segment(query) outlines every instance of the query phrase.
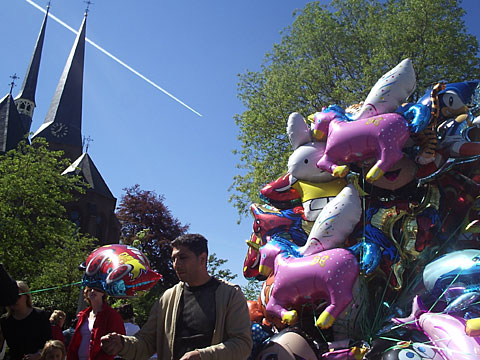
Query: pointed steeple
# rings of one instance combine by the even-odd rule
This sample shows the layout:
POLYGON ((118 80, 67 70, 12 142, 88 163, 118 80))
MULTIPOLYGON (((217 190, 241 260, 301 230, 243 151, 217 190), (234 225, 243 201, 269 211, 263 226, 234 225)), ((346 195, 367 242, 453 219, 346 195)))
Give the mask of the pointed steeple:
POLYGON ((25 76, 21 90, 15 99, 18 111, 20 114, 25 131, 25 133, 29 133, 33 115, 34 109, 36 105, 35 100, 35 95, 43 46, 48 15, 50 6, 47 6, 46 12, 34 50, 30 63, 25 76))
POLYGON ((20 116, 18 112, 12 95, 10 93, 0 100, 0 153, 4 153, 12 149, 16 148, 17 144, 24 138, 24 130, 20 116))
POLYGON ((75 160, 61 175, 71 174, 80 175, 90 186, 87 190, 98 194, 108 199, 114 199, 116 200, 104 180, 88 153, 83 153, 80 157, 75 160))
POLYGON ((51 148, 57 150, 63 150, 66 156, 73 161, 79 157, 82 153, 82 137, 81 132, 83 80, 86 25, 87 14, 85 14, 83 21, 58 84, 49 109, 44 122, 31 138, 38 136, 43 137, 49 142, 51 148))

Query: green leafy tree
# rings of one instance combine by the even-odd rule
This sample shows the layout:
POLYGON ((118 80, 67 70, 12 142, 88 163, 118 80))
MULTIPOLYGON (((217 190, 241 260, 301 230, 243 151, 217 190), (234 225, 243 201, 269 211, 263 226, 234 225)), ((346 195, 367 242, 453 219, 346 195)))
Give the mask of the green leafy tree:
POLYGON ((263 284, 264 283, 254 279, 248 281, 247 285, 243 286, 241 286, 243 292, 247 300, 249 300, 256 301, 258 298, 262 289, 263 284))
POLYGON ((286 164, 291 151, 285 129, 287 116, 296 110, 305 116, 321 110, 324 105, 337 104, 344 107, 364 100, 371 88, 382 75, 407 57, 412 59, 417 77, 417 88, 411 99, 416 100, 429 86, 443 79, 453 82, 478 78, 480 74, 480 61, 477 55, 479 50, 478 40, 467 33, 463 19, 464 11, 457 0, 335 0, 327 7, 313 1, 295 15, 293 24, 285 29, 280 43, 274 45, 272 50, 266 54, 260 71, 248 71, 241 75, 237 93, 247 110, 234 117, 240 131, 239 138, 242 147, 234 152, 240 156, 240 162, 237 166, 242 172, 235 176, 231 188, 232 194, 230 200, 241 214, 246 214, 250 203, 259 201, 258 194, 261 187, 286 172, 286 164))
POLYGON ((42 264, 42 272, 36 279, 32 280, 31 286, 32 290, 39 289, 47 289, 49 290, 33 294, 36 303, 50 311, 60 309, 66 312, 68 320, 76 316, 81 288, 80 283, 83 273, 77 268, 86 258, 94 245, 94 239, 86 236, 77 235, 71 237, 69 241, 65 241, 61 247, 53 254, 51 260, 42 264))
MULTIPOLYGON (((78 233, 76 227, 66 216, 65 204, 75 200, 75 194, 84 193, 86 184, 78 177, 61 175, 70 163, 62 158, 62 152, 50 151, 44 139, 35 139, 31 146, 22 141, 16 150, 12 150, 0 156, 0 243, 0 260, 14 279, 26 281, 32 290, 44 289, 78 282, 81 278, 81 273, 75 268, 84 260, 92 241, 78 233)), ((33 299, 36 304, 51 310, 58 307, 69 313, 75 313, 78 300, 78 287, 68 287, 34 294, 33 299)))
POLYGON ((207 263, 207 268, 210 275, 223 280, 230 281, 236 278, 238 276, 232 273, 230 269, 220 269, 224 264, 228 262, 228 260, 219 258, 216 256, 216 252, 209 255, 207 263))

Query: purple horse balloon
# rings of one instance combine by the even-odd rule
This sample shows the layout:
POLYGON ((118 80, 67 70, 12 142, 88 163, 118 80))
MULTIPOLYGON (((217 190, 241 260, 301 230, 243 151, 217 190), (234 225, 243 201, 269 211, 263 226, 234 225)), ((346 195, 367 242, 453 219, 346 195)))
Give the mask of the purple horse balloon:
POLYGON ((318 303, 322 300, 326 300, 329 304, 316 321, 316 325, 323 329, 329 328, 335 320, 347 307, 353 300, 352 290, 359 275, 359 265, 354 255, 348 249, 338 248, 329 250, 303 257, 285 256, 285 250, 281 241, 273 240, 261 247, 255 243, 247 241, 248 245, 260 252, 260 263, 259 272, 267 276, 273 272, 274 278, 273 289, 266 307, 267 313, 282 319, 283 322, 289 325, 295 323, 298 316, 296 310, 288 310, 288 308, 294 307, 307 303, 318 303))
POLYGON ((322 140, 327 134, 325 152, 317 163, 317 167, 338 177, 345 177, 350 168, 346 165, 340 165, 373 158, 378 160, 366 175, 366 180, 370 182, 376 181, 398 161, 403 157, 402 148, 410 135, 408 122, 402 115, 395 113, 388 113, 354 121, 345 121, 336 110, 327 109, 314 114, 314 137, 318 140, 322 140))

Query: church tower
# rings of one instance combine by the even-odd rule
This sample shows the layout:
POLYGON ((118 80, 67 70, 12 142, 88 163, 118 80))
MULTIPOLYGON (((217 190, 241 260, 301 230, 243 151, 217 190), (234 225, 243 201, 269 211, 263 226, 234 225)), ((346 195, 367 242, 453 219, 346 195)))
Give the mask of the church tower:
POLYGON ((34 50, 22 87, 18 96, 14 100, 12 94, 14 82, 19 77, 12 76, 13 80, 10 92, 0 100, 0 153, 4 153, 10 150, 15 149, 18 143, 29 133, 35 106, 35 95, 44 40, 49 8, 47 5, 47 9, 34 50))
MULTIPOLYGON (((80 195, 77 201, 65 205, 67 213, 71 221, 77 225, 82 233, 87 233, 98 238, 98 245, 113 243, 118 243, 120 236, 120 224, 115 214, 116 199, 111 192, 89 154, 83 151, 81 126, 82 122, 82 111, 84 64, 86 33, 88 7, 56 89, 44 122, 31 138, 41 137, 46 139, 51 150, 63 150, 65 158, 69 158, 71 165, 62 173, 66 176, 73 174, 81 176, 88 185, 85 194, 80 195)), ((14 100, 11 93, 14 85, 14 80, 11 85, 10 93, 0 100, 0 153, 16 148, 17 144, 29 133, 35 106, 35 96, 49 7, 46 13, 22 87, 18 96, 14 100)), ((13 80, 18 78, 14 75, 13 80)))
POLYGON ((85 14, 79 31, 60 79, 44 122, 31 138, 42 137, 47 140, 52 150, 63 150, 66 157, 73 162, 82 154, 82 137, 81 133, 82 111, 83 80, 86 26, 87 13, 85 14))
POLYGON ((44 122, 35 133, 32 138, 39 137, 45 138, 49 144, 50 149, 64 151, 65 157, 71 160, 72 165, 63 172, 65 176, 72 174, 79 175, 89 185, 85 194, 81 195, 76 202, 65 205, 71 220, 78 225, 83 233, 87 233, 99 239, 99 244, 118 243, 120 232, 120 225, 115 215, 116 201, 90 156, 83 152, 82 135, 82 107, 85 45, 87 12, 86 12, 62 74, 59 81, 44 122))
POLYGON ((0 100, 0 153, 2 154, 10 150, 15 149, 18 143, 23 139, 25 134, 20 115, 17 110, 14 100, 10 92, 4 98, 0 100))
POLYGON ((21 118, 25 134, 29 134, 32 121, 34 110, 36 106, 35 100, 35 96, 39 71, 42 52, 48 15, 50 6, 47 6, 46 12, 30 63, 27 70, 20 92, 15 99, 16 105, 21 118))

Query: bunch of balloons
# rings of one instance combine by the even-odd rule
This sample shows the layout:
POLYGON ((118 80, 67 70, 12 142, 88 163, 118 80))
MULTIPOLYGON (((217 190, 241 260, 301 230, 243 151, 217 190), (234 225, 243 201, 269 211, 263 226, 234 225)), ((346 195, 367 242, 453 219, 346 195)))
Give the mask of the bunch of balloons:
POLYGON ((260 190, 260 197, 266 204, 251 204, 254 223, 244 264, 244 277, 265 282, 255 308, 254 326, 260 326, 271 335, 256 345, 252 359, 307 359, 480 359, 480 116, 480 86, 478 80, 453 83, 438 82, 416 102, 406 102, 417 86, 412 61, 405 59, 379 79, 363 103, 344 109, 334 104, 306 117, 293 112, 287 120, 287 133, 293 148, 286 173, 260 190))

